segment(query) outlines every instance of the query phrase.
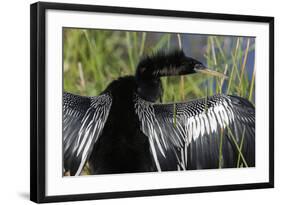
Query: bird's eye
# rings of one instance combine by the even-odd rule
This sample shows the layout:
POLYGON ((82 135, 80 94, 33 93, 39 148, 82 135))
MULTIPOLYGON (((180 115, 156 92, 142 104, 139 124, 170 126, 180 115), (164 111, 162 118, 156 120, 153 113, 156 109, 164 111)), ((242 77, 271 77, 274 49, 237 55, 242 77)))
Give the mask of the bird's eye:
POLYGON ((198 70, 206 68, 201 64, 197 64, 199 63, 195 64, 194 68, 198 70))

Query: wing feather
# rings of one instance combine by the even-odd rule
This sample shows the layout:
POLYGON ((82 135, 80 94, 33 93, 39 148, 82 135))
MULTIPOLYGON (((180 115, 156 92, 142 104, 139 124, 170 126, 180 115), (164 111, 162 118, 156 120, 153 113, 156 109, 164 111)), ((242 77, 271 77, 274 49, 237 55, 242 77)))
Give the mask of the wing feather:
POLYGON ((171 104, 158 104, 147 102, 136 95, 135 100, 135 109, 140 121, 141 129, 149 139, 153 157, 159 171, 168 170, 202 169, 211 168, 245 166, 255 166, 255 110, 252 104, 246 100, 242 98, 234 96, 218 95, 188 102, 171 104))
POLYGON ((81 172, 93 148, 94 144, 97 140, 101 134, 109 113, 112 101, 112 100, 109 94, 103 94, 99 96, 95 97, 86 97, 75 95, 68 93, 64 93, 63 98, 63 137, 64 159, 64 170, 69 171, 71 175, 79 175, 81 172))

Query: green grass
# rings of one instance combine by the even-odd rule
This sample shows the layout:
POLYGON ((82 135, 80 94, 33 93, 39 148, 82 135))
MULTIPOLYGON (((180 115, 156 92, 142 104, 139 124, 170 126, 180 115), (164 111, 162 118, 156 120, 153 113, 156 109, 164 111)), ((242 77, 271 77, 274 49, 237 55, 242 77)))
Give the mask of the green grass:
MULTIPOLYGON (((155 33, 143 32, 129 32, 104 30, 64 29, 64 86, 64 90, 75 94, 92 96, 99 95, 107 86, 112 81, 121 76, 128 75, 134 75, 137 64, 143 56, 155 53, 160 50, 167 50, 177 48, 187 48, 191 50, 198 50, 199 46, 194 43, 185 46, 183 39, 187 35, 183 34, 155 33)), ((206 65, 210 68, 224 73, 229 76, 228 80, 224 80, 212 77, 207 77, 200 74, 185 76, 165 77, 161 79, 162 81, 164 92, 162 100, 164 103, 169 102, 173 102, 184 101, 196 98, 201 98, 219 93, 242 96, 255 104, 255 66, 247 63, 249 53, 255 50, 255 42, 248 37, 202 36, 203 40, 203 45, 200 50, 201 56, 191 56, 197 58, 204 57, 206 65)), ((236 166, 240 166, 240 160, 245 165, 244 158, 241 152, 239 152, 239 162, 236 166)), ((236 143, 239 151, 242 146, 236 143)), ((182 157, 186 156, 185 152, 182 157)))
MULTIPOLYGON (((181 39, 183 34, 157 34, 142 32, 129 32, 98 30, 72 29, 64 29, 64 90, 83 95, 97 95, 104 90, 109 83, 121 76, 134 74, 137 64, 142 57, 156 52, 159 50, 165 50, 184 47, 181 39), (171 46, 171 38, 175 43, 171 46)), ((185 101, 189 99, 203 97, 217 93, 222 93, 236 95, 247 98, 255 105, 254 98, 255 74, 249 73, 251 69, 246 66, 248 53, 254 49, 254 44, 249 38, 239 37, 207 36, 206 39, 206 45, 203 54, 205 58, 206 65, 211 68, 221 72, 225 72, 229 77, 227 81, 211 77, 202 76, 201 74, 186 76, 180 76, 164 78, 162 80, 164 91, 163 102, 185 101), (225 51, 226 43, 230 38, 231 50, 230 52, 225 51), (242 44, 247 44, 247 48, 243 48, 242 44), (208 86, 208 93, 205 91, 208 86), (251 80, 248 76, 252 76, 251 80)))

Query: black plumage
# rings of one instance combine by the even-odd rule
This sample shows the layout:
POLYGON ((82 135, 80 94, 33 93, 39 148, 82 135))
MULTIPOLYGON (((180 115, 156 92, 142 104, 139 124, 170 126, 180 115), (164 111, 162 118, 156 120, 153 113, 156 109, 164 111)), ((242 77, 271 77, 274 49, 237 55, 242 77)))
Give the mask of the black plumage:
POLYGON ((252 104, 245 99, 236 96, 218 95, 188 102, 168 104, 155 103, 161 96, 163 92, 161 84, 160 77, 176 75, 185 75, 207 70, 203 64, 196 60, 185 56, 181 50, 169 53, 159 53, 154 56, 149 56, 140 61, 135 76, 126 76, 112 82, 98 97, 83 97, 64 92, 63 119, 63 131, 64 169, 72 175, 79 175, 85 163, 89 162, 91 174, 103 174, 160 171, 215 168, 224 167, 251 166, 255 166, 255 110, 252 104))

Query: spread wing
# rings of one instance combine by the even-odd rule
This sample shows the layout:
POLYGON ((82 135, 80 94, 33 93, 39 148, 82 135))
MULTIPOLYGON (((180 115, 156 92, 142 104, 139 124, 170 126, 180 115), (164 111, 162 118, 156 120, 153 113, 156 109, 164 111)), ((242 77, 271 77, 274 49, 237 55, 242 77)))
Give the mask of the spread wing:
POLYGON ((112 101, 112 100, 109 94, 103 94, 99 96, 95 97, 86 97, 75 95, 68 93, 63 93, 63 144, 64 166, 64 170, 69 171, 71 175, 79 175, 91 152, 96 141, 101 134, 109 113, 112 101))
POLYGON ((166 104, 156 104, 145 101, 136 95, 135 100, 135 108, 137 116, 139 117, 141 129, 145 135, 149 138, 151 150, 158 171, 169 170, 176 170, 197 169, 227 167, 248 166, 255 166, 255 110, 252 104, 243 98, 232 96, 218 95, 184 103, 166 104))

